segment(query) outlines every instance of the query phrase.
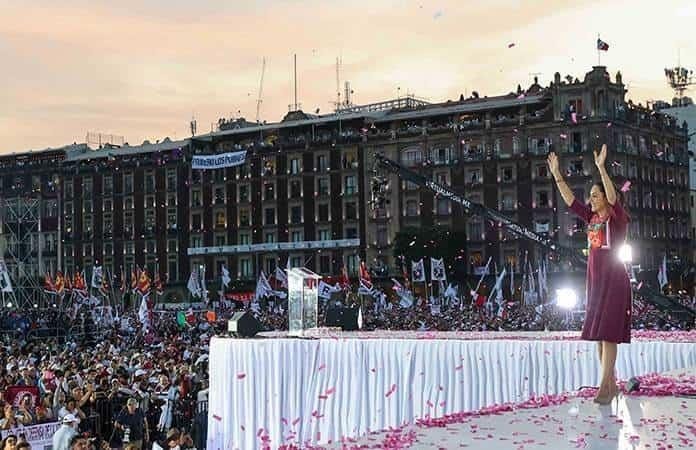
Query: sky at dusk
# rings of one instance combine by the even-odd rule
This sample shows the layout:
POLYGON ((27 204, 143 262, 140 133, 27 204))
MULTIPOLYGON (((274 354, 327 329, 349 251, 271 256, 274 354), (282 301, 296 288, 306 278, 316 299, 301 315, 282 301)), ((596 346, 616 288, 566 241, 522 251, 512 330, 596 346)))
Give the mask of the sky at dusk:
POLYGON ((210 123, 232 115, 254 120, 263 56, 267 61, 260 119, 278 122, 293 102, 292 55, 297 53, 299 101, 307 112, 329 113, 336 98, 336 57, 342 57, 341 81, 351 81, 355 104, 369 103, 411 93, 437 103, 476 90, 482 95, 497 95, 530 85, 533 73, 539 73, 540 83, 547 86, 556 71, 581 78, 597 61, 595 43, 598 32, 611 48, 601 57, 612 76, 620 69, 632 100, 671 99, 672 93, 664 79, 664 67, 676 65, 679 52, 682 65, 696 70, 696 43, 692 31, 696 23, 696 2, 692 0, 561 1, 537 0, 446 0, 433 2, 385 0, 264 1, 214 0, 26 1, 0 0, 0 153, 59 146, 84 141, 87 131, 120 134, 132 145, 164 138, 181 139, 190 135, 188 124, 194 114, 199 133, 210 132, 210 123))

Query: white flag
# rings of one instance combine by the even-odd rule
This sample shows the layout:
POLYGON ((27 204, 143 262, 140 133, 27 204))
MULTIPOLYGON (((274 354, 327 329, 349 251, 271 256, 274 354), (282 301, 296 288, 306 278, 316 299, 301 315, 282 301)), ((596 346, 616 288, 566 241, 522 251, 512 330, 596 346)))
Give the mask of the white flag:
POLYGON ((198 273, 194 268, 191 272, 187 285, 187 287, 192 296, 197 297, 201 297, 201 288, 198 279, 198 273))
POLYGON ((206 270, 204 265, 200 266, 200 282, 201 296, 203 301, 207 303, 208 299, 208 295, 207 288, 205 283, 206 275, 206 270))
POLYGON ((255 300, 272 295, 273 291, 264 272, 262 270, 258 279, 255 294, 255 300))
POLYGON ((222 284, 226 287, 228 286, 231 281, 231 279, 229 271, 225 265, 223 265, 221 269, 222 274, 221 276, 222 280, 222 284))
POLYGON ((320 279, 318 287, 318 298, 330 299, 332 293, 339 292, 341 291, 340 287, 332 286, 320 279))
POLYGON ((11 282, 10 275, 9 277, 9 272, 5 263, 4 260, 0 259, 0 291, 6 293, 13 293, 13 288, 11 282))
POLYGON ((149 317, 148 312, 147 299, 149 295, 149 293, 142 297, 141 303, 139 308, 138 315, 141 323, 147 328, 149 325, 149 317))
POLYGON ((102 287, 102 279, 103 275, 101 266, 95 266, 93 268, 91 282, 91 286, 98 289, 102 287))
POLYGON ((424 264, 422 258, 416 262, 412 262, 412 282, 424 282, 426 281, 424 269, 424 264))
POLYGON ((275 276, 276 280, 278 280, 283 288, 288 288, 288 278, 286 272, 281 268, 277 266, 276 265, 275 272, 275 276))
POLYGON ((504 267, 502 271, 496 280, 494 287, 489 296, 488 300, 490 300, 493 294, 496 293, 496 302, 501 304, 503 300, 502 291, 502 282, 506 274, 506 270, 504 267))
POLYGON ((662 263, 658 272, 658 282, 661 290, 662 289, 668 284, 668 279, 666 261, 666 254, 663 258, 662 263))
POLYGON ((446 276, 444 260, 443 258, 435 259, 431 257, 431 280, 446 281, 446 276))

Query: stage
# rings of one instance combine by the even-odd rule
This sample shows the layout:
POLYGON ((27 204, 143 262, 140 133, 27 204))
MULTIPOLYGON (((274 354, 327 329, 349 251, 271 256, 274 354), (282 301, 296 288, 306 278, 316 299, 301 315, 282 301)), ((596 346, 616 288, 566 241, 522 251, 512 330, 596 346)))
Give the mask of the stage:
MULTIPOLYGON (((522 402, 535 396, 575 391, 582 386, 598 385, 598 365, 595 343, 578 340, 578 333, 443 332, 371 332, 343 333, 323 330, 313 333, 314 338, 288 338, 276 333, 255 339, 215 338, 211 341, 208 449, 277 448, 285 443, 303 447, 330 445, 342 440, 360 438, 368 433, 444 416, 510 402, 522 402)), ((619 346, 617 374, 620 379, 647 373, 659 373, 696 366, 696 332, 634 332, 633 343, 619 346)))

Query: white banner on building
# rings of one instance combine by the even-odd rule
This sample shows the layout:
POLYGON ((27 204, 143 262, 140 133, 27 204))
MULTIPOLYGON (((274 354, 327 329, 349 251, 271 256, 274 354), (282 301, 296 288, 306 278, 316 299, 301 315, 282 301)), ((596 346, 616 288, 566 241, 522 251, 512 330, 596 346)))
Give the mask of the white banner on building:
POLYGON ((244 165, 247 151, 239 151, 237 152, 233 152, 214 155, 196 155, 192 157, 192 169, 205 170, 217 169, 242 165, 244 165))
POLYGON ((61 426, 60 422, 53 422, 51 423, 42 424, 31 426, 26 426, 19 428, 13 428, 0 431, 0 436, 3 440, 7 436, 11 435, 18 436, 22 434, 25 436, 26 441, 30 444, 32 449, 44 450, 46 448, 51 448, 52 444, 52 438, 54 434, 61 426))

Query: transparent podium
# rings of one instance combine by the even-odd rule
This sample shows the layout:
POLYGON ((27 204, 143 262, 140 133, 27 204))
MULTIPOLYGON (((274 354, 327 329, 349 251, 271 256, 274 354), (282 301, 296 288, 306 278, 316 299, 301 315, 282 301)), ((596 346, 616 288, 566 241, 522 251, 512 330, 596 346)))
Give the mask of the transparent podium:
POLYGON ((294 336, 302 336, 305 330, 316 328, 318 324, 318 284, 321 277, 311 271, 304 268, 293 268, 288 270, 288 302, 289 324, 289 335, 294 336))

